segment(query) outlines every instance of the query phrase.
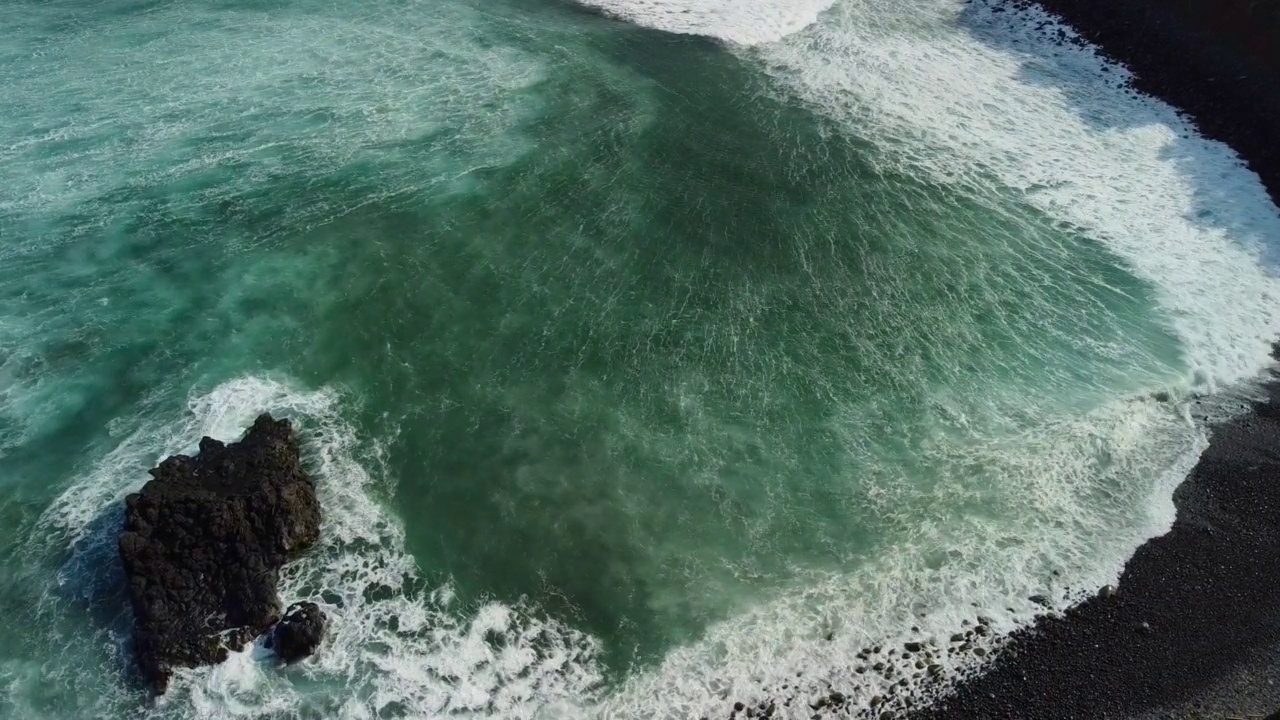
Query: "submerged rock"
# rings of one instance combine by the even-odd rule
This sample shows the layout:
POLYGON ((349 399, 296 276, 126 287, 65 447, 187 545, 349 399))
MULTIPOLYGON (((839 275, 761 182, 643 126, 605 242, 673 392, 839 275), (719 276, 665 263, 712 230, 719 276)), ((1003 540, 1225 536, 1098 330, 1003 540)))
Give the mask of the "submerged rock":
POLYGON ((133 637, 135 658, 144 678, 157 692, 164 693, 173 669, 217 663, 275 625, 281 619, 281 605, 276 589, 280 567, 318 540, 321 512, 313 483, 302 470, 298 441, 289 421, 261 415, 240 442, 227 445, 207 437, 201 440, 197 456, 174 455, 149 472, 153 477, 139 492, 126 498, 125 522, 118 543, 135 620, 133 637))

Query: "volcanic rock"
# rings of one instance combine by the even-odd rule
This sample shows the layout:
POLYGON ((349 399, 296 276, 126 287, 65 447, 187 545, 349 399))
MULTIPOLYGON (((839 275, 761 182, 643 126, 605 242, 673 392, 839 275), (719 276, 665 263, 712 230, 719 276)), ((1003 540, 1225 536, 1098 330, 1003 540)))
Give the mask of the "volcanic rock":
POLYGON ((281 565, 303 552, 318 539, 321 514, 314 484, 302 469, 298 440, 288 420, 276 420, 265 414, 259 417, 240 442, 227 445, 208 437, 201 439, 197 456, 172 455, 150 471, 152 478, 139 492, 126 498, 125 521, 118 543, 135 621, 133 636, 135 660, 146 682, 158 693, 164 693, 174 668, 217 663, 278 623, 282 606, 276 590, 281 565))
POLYGON ((272 634, 272 646, 276 654, 287 663, 295 662, 313 654, 322 640, 326 626, 326 619, 319 606, 312 602, 302 602, 290 606, 283 618, 275 627, 272 634))

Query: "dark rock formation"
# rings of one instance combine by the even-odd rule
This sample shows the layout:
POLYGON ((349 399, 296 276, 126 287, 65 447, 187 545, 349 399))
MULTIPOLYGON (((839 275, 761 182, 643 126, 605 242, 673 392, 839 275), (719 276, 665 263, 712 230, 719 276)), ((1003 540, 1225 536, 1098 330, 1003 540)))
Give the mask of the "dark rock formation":
POLYGON ((292 605, 274 629, 272 637, 272 647, 277 655, 287 663, 298 661, 314 653, 322 640, 326 625, 325 617, 318 606, 311 602, 303 602, 292 605))
MULTIPOLYGON (((1134 72, 1137 89, 1165 100, 1189 115, 1204 135, 1231 145, 1260 177, 1275 201, 1280 199, 1280 0, 1040 0, 1036 3, 1064 19, 1083 36, 1134 72)), ((1028 5, 1018 0, 1013 5, 1028 5)))
POLYGON ((127 497, 124 529, 119 538, 119 548, 135 618, 134 639, 136 660, 146 681, 161 694, 165 690, 173 668, 217 663, 272 627, 281 617, 281 604, 276 591, 280 566, 317 541, 321 515, 314 486, 301 467, 298 442, 289 422, 261 415, 240 442, 228 445, 207 437, 201 440, 197 457, 174 455, 149 472, 153 478, 138 492, 127 497))

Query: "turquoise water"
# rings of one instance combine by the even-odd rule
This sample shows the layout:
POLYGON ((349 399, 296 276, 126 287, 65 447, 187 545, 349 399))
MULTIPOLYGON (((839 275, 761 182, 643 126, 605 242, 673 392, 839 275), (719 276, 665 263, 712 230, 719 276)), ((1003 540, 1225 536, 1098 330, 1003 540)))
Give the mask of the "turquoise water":
POLYGON ((561 2, 74 1, 0 7, 0 389, 0 688, 4 717, 630 717, 646 711, 693 717, 786 677, 802 685, 846 681, 856 648, 897 637, 914 624, 945 633, 978 605, 1005 630, 1029 618, 1034 591, 1064 602, 1114 577, 1126 553, 1169 520, 1168 492, 1204 443, 1181 401, 1247 380, 1266 360, 1276 282, 1263 252, 1280 225, 1258 184, 1222 147, 1197 139, 1166 106, 1127 94, 1092 54, 1039 42, 1027 17, 1004 18, 946 3, 844 2, 793 18, 786 5, 594 3, 604 14, 561 2), (203 433, 233 440, 261 410, 296 420, 328 511, 323 545, 288 572, 285 599, 317 598, 335 619, 329 645, 311 663, 281 671, 252 649, 219 668, 187 673, 153 706, 128 672, 128 626, 113 548, 119 502, 165 454, 191 449, 203 433))

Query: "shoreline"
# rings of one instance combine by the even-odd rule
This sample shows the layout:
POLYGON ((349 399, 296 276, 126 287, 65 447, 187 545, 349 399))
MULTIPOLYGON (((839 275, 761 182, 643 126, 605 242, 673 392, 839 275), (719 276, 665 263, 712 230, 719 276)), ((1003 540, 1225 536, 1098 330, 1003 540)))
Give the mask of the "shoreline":
MULTIPOLYGON (((1274 590, 1280 583, 1280 370, 1271 369, 1261 387, 1265 397, 1242 414, 1210 428, 1210 444, 1175 492, 1176 518, 1168 533, 1143 543, 1127 562, 1114 594, 1104 592, 1058 615, 1046 615, 1007 638, 1006 650, 969 678, 934 691, 935 701, 910 715, 921 720, 959 719, 963 717, 1143 717, 1263 717, 1280 707, 1280 610, 1274 590)), ((1250 24, 1248 0, 1103 1, 1099 0, 1038 0, 1038 5, 1066 21, 1077 33, 1134 72, 1134 87, 1184 111, 1204 136, 1227 143, 1257 174, 1273 200, 1280 204, 1280 3, 1253 3, 1252 9, 1274 14, 1250 24)))
POLYGON ((949 688, 938 688, 935 702, 911 715, 922 720, 961 718, 1183 718, 1262 717, 1280 707, 1280 610, 1274 590, 1280 581, 1280 385, 1280 370, 1272 369, 1263 388, 1267 399, 1252 403, 1250 410, 1211 429, 1210 445, 1174 496, 1178 516, 1169 532, 1142 544, 1127 563, 1113 595, 1102 593, 1058 615, 1047 615, 1007 637, 1003 652, 980 672, 949 688))
MULTIPOLYGON (((1177 514, 1171 530, 1141 545, 1126 563, 1117 587, 1056 615, 1047 615, 1007 637, 1003 652, 976 673, 951 686, 931 688, 932 702, 909 715, 920 720, 963 718, 1280 718, 1280 608, 1274 590, 1280 583, 1280 368, 1271 368, 1260 386, 1262 397, 1236 418, 1210 425, 1210 444, 1173 496, 1177 514)), ((1273 201, 1280 205, 1280 3, 1267 0, 1123 0, 1040 0, 1036 4, 1064 21, 1104 54, 1134 72, 1134 88, 1167 102, 1189 117, 1202 135, 1228 144, 1259 177, 1273 201)), ((1013 7, 1029 7, 1027 0, 1012 0, 1013 7)))
POLYGON ((1058 17, 1107 57, 1127 67, 1133 74, 1133 88, 1164 101, 1188 117, 1202 136, 1228 144, 1260 179, 1275 204, 1280 205, 1280 0, 1004 0, 1006 8, 1024 9, 1036 6, 1058 17))
MULTIPOLYGON (((1168 531, 1139 545, 1126 561, 1118 582, 1066 609, 1039 614, 1032 623, 993 640, 979 651, 986 662, 934 679, 931 653, 965 652, 978 624, 956 629, 950 648, 923 643, 924 672, 911 674, 909 686, 870 700, 845 694, 854 688, 830 686, 815 697, 786 687, 765 690, 765 697, 726 703, 727 718, 868 718, 872 720, 1120 720, 1280 720, 1280 556, 1280 344, 1272 348, 1273 364, 1248 388, 1253 401, 1235 395, 1243 411, 1223 421, 1206 418, 1211 404, 1192 399, 1190 411, 1209 434, 1208 446, 1174 491, 1175 520, 1168 531)), ((1280 0, 979 0, 997 11, 1043 9, 1132 74, 1132 88, 1173 106, 1205 138, 1225 143, 1258 178, 1273 203, 1280 207, 1280 0), (1266 23, 1248 14, 1265 11, 1266 23)), ((878 645, 872 657, 849 658, 860 673, 884 675, 878 645)))

